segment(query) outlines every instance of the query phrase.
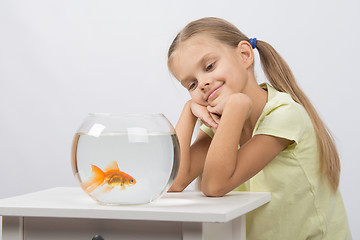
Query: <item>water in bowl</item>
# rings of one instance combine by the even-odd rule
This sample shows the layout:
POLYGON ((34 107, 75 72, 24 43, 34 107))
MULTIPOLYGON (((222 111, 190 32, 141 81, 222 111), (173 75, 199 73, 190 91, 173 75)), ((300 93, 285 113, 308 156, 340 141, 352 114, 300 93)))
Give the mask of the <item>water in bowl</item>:
POLYGON ((93 198, 101 204, 141 204, 151 202, 158 198, 169 189, 177 173, 179 156, 179 144, 175 133, 148 133, 141 134, 111 133, 107 133, 96 136, 85 133, 77 133, 74 138, 73 147, 72 161, 74 173, 83 189, 93 198), (104 174, 104 178, 99 178, 99 175, 104 174))

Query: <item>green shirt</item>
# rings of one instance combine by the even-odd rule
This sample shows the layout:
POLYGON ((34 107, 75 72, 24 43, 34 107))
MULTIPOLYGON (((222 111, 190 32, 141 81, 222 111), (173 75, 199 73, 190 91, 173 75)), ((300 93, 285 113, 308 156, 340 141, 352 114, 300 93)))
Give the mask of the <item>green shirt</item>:
MULTIPOLYGON (((240 191, 263 192, 271 192, 271 202, 247 214, 247 239, 272 240, 315 239, 332 239, 336 240, 351 239, 351 235, 344 206, 340 192, 334 193, 326 177, 320 174, 319 165, 319 155, 316 136, 311 120, 303 107, 297 103, 286 93, 279 92, 267 84, 260 85, 268 91, 268 100, 254 128, 253 135, 262 134, 288 139, 295 141, 279 154, 264 168, 257 174, 234 190, 240 191)), ((201 129, 210 136, 214 135, 210 128, 203 125, 201 129)))

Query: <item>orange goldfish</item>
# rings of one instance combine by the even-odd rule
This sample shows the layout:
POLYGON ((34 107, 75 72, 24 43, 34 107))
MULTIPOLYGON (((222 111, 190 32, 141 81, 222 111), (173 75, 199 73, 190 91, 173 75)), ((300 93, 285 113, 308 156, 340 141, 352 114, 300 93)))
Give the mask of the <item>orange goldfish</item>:
POLYGON ((111 191, 114 187, 121 187, 122 190, 125 190, 125 186, 130 186, 136 184, 136 180, 132 177, 124 172, 120 171, 118 165, 116 161, 115 161, 103 171, 98 167, 94 165, 91 165, 92 168, 93 178, 91 179, 87 182, 82 184, 83 189, 88 193, 92 192, 96 189, 104 185, 105 184, 107 184, 106 188, 102 190, 105 192, 111 191))

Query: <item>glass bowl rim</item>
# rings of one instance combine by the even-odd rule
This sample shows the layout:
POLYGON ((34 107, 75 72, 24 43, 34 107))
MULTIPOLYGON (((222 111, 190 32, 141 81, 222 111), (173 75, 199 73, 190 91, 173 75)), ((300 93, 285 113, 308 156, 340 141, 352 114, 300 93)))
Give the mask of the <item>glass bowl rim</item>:
POLYGON ((88 116, 91 117, 164 117, 166 118, 164 114, 162 113, 112 113, 100 112, 97 112, 93 113, 88 113, 88 116))

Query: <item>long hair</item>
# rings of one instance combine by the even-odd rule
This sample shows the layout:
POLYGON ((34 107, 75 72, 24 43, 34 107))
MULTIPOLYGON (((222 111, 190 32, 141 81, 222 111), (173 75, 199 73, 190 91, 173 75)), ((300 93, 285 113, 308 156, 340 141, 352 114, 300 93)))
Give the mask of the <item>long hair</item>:
MULTIPOLYGON (((262 68, 267 78, 273 87, 278 91, 288 93, 295 101, 303 106, 307 112, 311 120, 317 136, 320 158, 320 167, 321 171, 328 179, 334 191, 338 189, 340 173, 340 162, 338 153, 333 139, 328 129, 320 117, 308 98, 298 85, 292 72, 287 64, 271 45, 261 40, 257 40, 256 48, 258 49, 262 68)), ((236 27, 232 24, 222 19, 212 18, 204 18, 191 22, 176 36, 171 45, 168 52, 168 65, 170 70, 171 57, 174 51, 176 50, 180 43, 185 41, 193 36, 200 34, 206 34, 218 40, 223 43, 236 48, 241 41, 249 41, 249 38, 245 35, 236 27)))

